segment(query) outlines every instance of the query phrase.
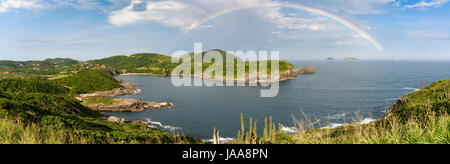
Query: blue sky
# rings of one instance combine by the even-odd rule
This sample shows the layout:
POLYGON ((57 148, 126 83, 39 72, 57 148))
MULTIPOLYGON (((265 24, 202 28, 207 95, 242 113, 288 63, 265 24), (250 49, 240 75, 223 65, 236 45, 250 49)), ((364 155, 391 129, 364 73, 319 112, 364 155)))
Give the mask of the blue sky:
POLYGON ((286 0, 282 1, 266 0, 227 0, 223 1, 209 0, 0 0, 0 60, 31 60, 60 57, 82 60, 96 59, 116 55, 126 55, 143 52, 155 52, 169 55, 178 50, 192 51, 194 42, 202 42, 205 50, 209 49, 270 51, 279 50, 283 59, 292 60, 324 59, 330 56, 337 58, 354 57, 365 59, 426 60, 450 60, 450 0, 286 0), (331 19, 306 11, 280 7, 254 8, 232 12, 210 20, 198 26, 193 25, 210 16, 222 11, 238 7, 272 3, 300 4, 329 12, 350 22, 374 38, 383 46, 385 50, 379 50, 353 30, 331 19))

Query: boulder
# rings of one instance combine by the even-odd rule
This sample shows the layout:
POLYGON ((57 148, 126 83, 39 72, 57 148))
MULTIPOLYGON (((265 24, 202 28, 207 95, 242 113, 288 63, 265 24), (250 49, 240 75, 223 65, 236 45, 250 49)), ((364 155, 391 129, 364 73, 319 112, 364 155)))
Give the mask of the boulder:
POLYGON ((315 74, 316 72, 314 68, 310 67, 305 67, 298 70, 299 75, 300 74, 315 74))
POLYGON ((106 121, 116 123, 129 123, 129 122, 128 120, 124 118, 120 118, 115 116, 110 116, 106 118, 106 121))

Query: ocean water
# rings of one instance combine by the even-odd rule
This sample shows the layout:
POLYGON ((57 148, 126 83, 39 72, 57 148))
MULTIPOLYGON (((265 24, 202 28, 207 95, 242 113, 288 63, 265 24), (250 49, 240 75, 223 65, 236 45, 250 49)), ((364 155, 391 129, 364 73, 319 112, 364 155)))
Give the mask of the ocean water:
POLYGON ((127 95, 119 98, 143 99, 150 101, 166 101, 174 103, 176 108, 155 110, 151 109, 141 113, 105 113, 109 115, 123 117, 133 120, 146 120, 152 122, 154 128, 179 134, 184 134, 201 139, 212 139, 213 128, 220 130, 221 137, 228 138, 236 137, 240 126, 240 114, 243 112, 247 127, 249 117, 258 120, 258 130, 262 133, 264 118, 272 116, 274 121, 283 125, 286 132, 294 131, 294 118, 300 120, 309 118, 316 128, 333 128, 351 122, 357 122, 366 123, 383 117, 385 110, 395 103, 397 98, 435 81, 450 78, 450 61, 336 61, 290 61, 297 67, 303 67, 310 66, 315 68, 318 73, 313 75, 300 75, 295 79, 280 83, 280 90, 277 97, 269 98, 259 98, 261 87, 174 87, 169 77, 135 76, 118 76, 123 80, 142 85, 137 88, 143 91, 133 95, 127 95))

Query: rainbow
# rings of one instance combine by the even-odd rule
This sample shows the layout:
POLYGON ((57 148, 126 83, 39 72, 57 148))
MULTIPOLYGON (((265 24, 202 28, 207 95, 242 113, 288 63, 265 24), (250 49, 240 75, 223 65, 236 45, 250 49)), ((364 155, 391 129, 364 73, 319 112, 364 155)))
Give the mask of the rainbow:
POLYGON ((322 10, 313 8, 298 4, 287 3, 281 2, 273 2, 269 3, 261 3, 233 8, 227 9, 224 10, 207 17, 193 24, 186 28, 186 29, 182 35, 184 35, 197 28, 201 25, 211 20, 221 16, 235 12, 241 10, 256 8, 271 7, 282 7, 302 10, 320 15, 335 21, 341 24, 354 31, 367 40, 375 47, 380 50, 384 50, 384 48, 377 40, 361 29, 357 26, 346 20, 330 13, 322 10))

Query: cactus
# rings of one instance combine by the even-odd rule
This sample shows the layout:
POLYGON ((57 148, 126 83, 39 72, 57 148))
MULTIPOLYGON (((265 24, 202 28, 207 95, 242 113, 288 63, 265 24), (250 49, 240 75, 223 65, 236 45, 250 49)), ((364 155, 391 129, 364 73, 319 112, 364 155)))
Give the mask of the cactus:
POLYGON ((222 144, 220 142, 220 138, 219 131, 216 131, 216 128, 214 128, 213 133, 214 134, 213 137, 213 144, 222 144))
MULTIPOLYGON (((249 126, 248 131, 245 131, 245 123, 243 118, 243 114, 241 112, 241 130, 238 130, 237 141, 237 143, 244 144, 252 144, 261 143, 261 144, 273 142, 275 141, 276 134, 278 133, 277 131, 276 124, 272 122, 272 117, 269 118, 269 122, 268 123, 268 118, 266 116, 264 123, 265 123, 265 127, 263 131, 263 135, 262 138, 258 137, 257 130, 257 126, 258 120, 251 118, 249 120, 249 126)), ((282 127, 280 123, 279 125, 279 129, 281 132, 282 127)))
POLYGON ((267 118, 265 118, 265 127, 263 133, 263 138, 264 142, 267 142, 268 140, 268 131, 267 127, 268 123, 267 125, 268 121, 267 123, 267 118))
POLYGON ((242 133, 240 140, 243 141, 244 140, 245 128, 243 116, 243 113, 241 113, 241 135, 242 133))

